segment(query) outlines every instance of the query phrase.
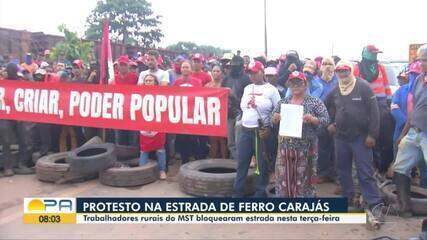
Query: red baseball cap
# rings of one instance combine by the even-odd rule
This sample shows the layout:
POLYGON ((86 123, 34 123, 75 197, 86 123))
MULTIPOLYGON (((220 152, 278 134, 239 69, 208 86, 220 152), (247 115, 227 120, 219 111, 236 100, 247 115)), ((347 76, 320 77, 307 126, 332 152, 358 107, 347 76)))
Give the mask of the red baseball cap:
POLYGON ((127 64, 125 65, 129 64, 129 60, 130 61, 127 55, 124 55, 120 56, 117 60, 118 64, 127 64))
POLYGON ((372 45, 367 45, 366 48, 369 52, 374 53, 381 53, 383 52, 379 50, 376 46, 372 45))
POLYGON ((73 66, 77 66, 78 68, 83 69, 83 61, 80 59, 76 59, 78 60, 74 60, 72 64, 73 66))
POLYGON ((250 73, 257 73, 262 70, 264 70, 264 66, 261 62, 257 61, 252 61, 252 63, 251 61, 247 67, 247 71, 250 73))
POLYGON ((304 74, 303 73, 298 71, 295 71, 291 73, 288 78, 288 81, 290 81, 294 79, 299 79, 303 81, 307 81, 307 80, 304 74))
POLYGON ((202 61, 200 62, 204 62, 204 56, 202 54, 198 53, 197 53, 192 56, 192 60, 197 60, 195 59, 202 61))

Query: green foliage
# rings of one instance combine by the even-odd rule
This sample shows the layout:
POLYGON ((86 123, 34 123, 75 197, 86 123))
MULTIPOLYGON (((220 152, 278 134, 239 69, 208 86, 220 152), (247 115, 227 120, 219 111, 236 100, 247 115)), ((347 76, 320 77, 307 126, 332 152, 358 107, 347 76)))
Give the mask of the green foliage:
POLYGON ((61 60, 66 60, 71 62, 77 59, 81 59, 85 62, 87 62, 94 58, 93 51, 93 42, 84 41, 78 37, 77 33, 71 31, 67 29, 65 25, 59 25, 58 30, 64 34, 64 41, 57 43, 53 48, 51 52, 51 59, 55 61, 60 59, 61 60))
POLYGON ((155 47, 155 44, 159 42, 163 36, 162 32, 158 26, 161 24, 159 15, 155 15, 151 8, 151 4, 145 0, 99 0, 95 8, 87 19, 88 27, 86 31, 86 38, 93 40, 100 40, 102 36, 103 19, 109 19, 111 37, 113 40, 120 41, 125 44, 132 44, 137 43, 144 47, 150 48, 155 47))
POLYGON ((167 49, 173 51, 180 53, 190 54, 193 53, 201 53, 207 56, 211 54, 218 56, 222 56, 225 52, 229 52, 229 50, 227 50, 212 46, 208 45, 198 45, 192 42, 184 42, 180 41, 180 42, 168 46, 167 49))

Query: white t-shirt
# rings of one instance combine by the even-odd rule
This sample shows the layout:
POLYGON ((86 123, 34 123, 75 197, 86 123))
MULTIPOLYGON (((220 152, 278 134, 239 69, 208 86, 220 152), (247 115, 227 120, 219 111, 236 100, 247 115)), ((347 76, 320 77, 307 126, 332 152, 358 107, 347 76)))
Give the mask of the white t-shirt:
POLYGON ((161 69, 157 69, 157 71, 153 72, 149 69, 144 71, 143 71, 140 73, 137 85, 143 85, 145 76, 149 74, 154 74, 157 78, 159 82, 159 84, 164 83, 168 83, 169 85, 169 74, 168 72, 161 69))
POLYGON ((261 117, 265 126, 270 125, 270 115, 274 108, 280 100, 280 95, 278 91, 274 86, 269 83, 265 83, 267 84, 259 85, 251 84, 245 87, 240 106, 242 111, 242 124, 244 127, 251 128, 258 127, 258 119, 261 117), (257 113, 256 107, 259 111, 257 113))

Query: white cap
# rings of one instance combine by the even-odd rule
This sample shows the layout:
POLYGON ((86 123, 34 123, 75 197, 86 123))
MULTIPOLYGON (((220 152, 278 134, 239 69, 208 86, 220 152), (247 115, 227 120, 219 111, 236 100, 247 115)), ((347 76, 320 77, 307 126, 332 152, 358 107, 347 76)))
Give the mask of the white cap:
POLYGON ((267 67, 264 71, 265 75, 277 75, 277 69, 274 67, 267 67))
POLYGON ((49 64, 47 62, 43 61, 42 63, 41 61, 40 68, 45 68, 49 66, 49 64))

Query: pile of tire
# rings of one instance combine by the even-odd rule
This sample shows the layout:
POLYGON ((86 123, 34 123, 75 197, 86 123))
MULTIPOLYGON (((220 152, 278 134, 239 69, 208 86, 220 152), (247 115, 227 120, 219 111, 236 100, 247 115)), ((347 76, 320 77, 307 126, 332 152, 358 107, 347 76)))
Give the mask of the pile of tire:
POLYGON ((79 148, 69 152, 63 152, 47 155, 37 160, 36 167, 36 176, 40 181, 58 183, 64 183, 79 182, 97 178, 100 171, 105 169, 111 165, 116 159, 114 152, 116 147, 112 144, 103 144, 99 138, 93 138, 79 148))
POLYGON ((63 152, 59 153, 48 155, 41 158, 37 161, 36 168, 36 175, 39 180, 44 182, 61 183, 68 183, 81 182, 92 179, 96 178, 97 176, 96 174, 90 175, 81 174, 77 172, 70 171, 70 164, 65 160, 71 152, 63 152))
MULTIPOLYGON (((412 212, 416 215, 427 215, 427 189, 415 186, 411 186, 411 204, 412 212)), ((397 196, 396 185, 391 183, 389 184, 383 184, 380 188, 381 192, 385 198, 387 202, 393 204, 397 203, 398 199, 397 196)))
MULTIPOLYGON (((181 166, 179 172, 179 184, 180 188, 184 193, 195 196, 208 197, 230 197, 233 192, 234 181, 236 177, 237 163, 235 160, 227 159, 207 159, 205 160, 200 160, 187 163, 181 166)), ((255 177, 253 169, 249 169, 248 175, 245 186, 245 194, 249 195, 255 193, 254 183, 255 181, 255 177)))
POLYGON ((37 177, 40 181, 58 183, 69 183, 80 182, 97 178, 99 177, 100 182, 105 185, 119 187, 130 187, 144 185, 158 180, 158 169, 157 162, 151 161, 143 166, 139 166, 139 149, 136 147, 116 145, 109 143, 103 143, 101 139, 95 137, 79 148, 72 151, 53 154, 45 156, 37 160, 36 169, 37 177))

